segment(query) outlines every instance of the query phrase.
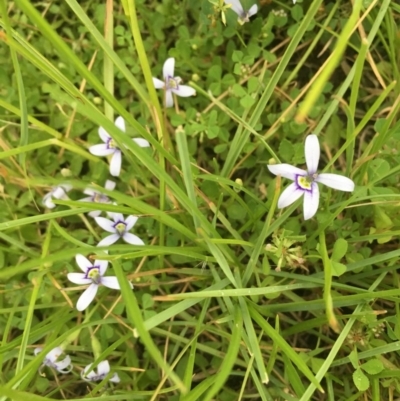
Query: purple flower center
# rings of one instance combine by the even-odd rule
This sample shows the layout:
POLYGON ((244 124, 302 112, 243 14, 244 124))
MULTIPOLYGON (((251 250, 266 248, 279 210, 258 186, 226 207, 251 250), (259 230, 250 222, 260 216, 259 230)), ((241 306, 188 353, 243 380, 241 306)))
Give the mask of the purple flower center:
POLYGON ((106 143, 107 149, 117 149, 117 147, 115 142, 112 137, 108 138, 106 143))
POLYGON ((311 192, 312 192, 312 185, 316 177, 316 174, 312 175, 305 175, 307 176, 300 175, 296 175, 295 182, 299 190, 311 192))
POLYGON ((86 273, 85 278, 92 280, 93 283, 96 284, 100 284, 101 282, 101 276, 99 266, 93 266, 89 268, 88 269, 86 273))
POLYGON ((118 221, 114 224, 113 228, 114 227, 118 234, 122 236, 126 231, 126 223, 122 221, 118 221))
POLYGON ((94 193, 92 197, 92 201, 96 203, 109 203, 109 198, 105 195, 97 192, 95 193, 94 193))
POLYGON ((171 77, 169 75, 166 81, 166 88, 169 89, 179 89, 179 85, 182 81, 183 80, 179 77, 171 77))

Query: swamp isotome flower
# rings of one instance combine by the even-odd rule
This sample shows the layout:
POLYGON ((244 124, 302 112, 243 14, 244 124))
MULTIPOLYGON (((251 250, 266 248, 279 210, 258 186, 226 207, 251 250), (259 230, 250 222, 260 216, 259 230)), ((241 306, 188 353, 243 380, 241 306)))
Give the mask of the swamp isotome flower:
MULTIPOLYGON (((81 371, 81 376, 83 380, 92 382, 101 381, 109 374, 110 370, 110 366, 108 360, 100 362, 97 366, 97 373, 95 369, 90 370, 93 364, 89 364, 89 365, 85 367, 83 371, 81 371)), ((109 379, 111 382, 118 383, 120 382, 120 379, 117 373, 114 373, 110 379, 109 379)))
POLYGON ((121 289, 116 276, 111 276, 103 277, 108 267, 108 261, 104 260, 95 260, 93 265, 88 259, 82 255, 79 254, 75 256, 76 262, 83 273, 68 273, 67 277, 72 283, 80 285, 89 284, 89 287, 83 292, 78 301, 76 307, 78 311, 82 311, 86 309, 93 300, 97 292, 99 286, 102 285, 112 289, 121 289))
MULTIPOLYGON (((119 176, 121 168, 122 158, 122 153, 120 149, 114 140, 103 127, 99 127, 98 133, 100 137, 104 143, 102 144, 94 145, 89 148, 89 152, 97 156, 106 156, 111 155, 110 166, 110 174, 113 176, 119 176)), ((115 125, 122 131, 125 132, 125 121, 120 115, 115 121, 115 125)), ((133 140, 138 146, 143 147, 149 147, 150 145, 148 141, 142 138, 133 138, 133 140)))
MULTIPOLYGON (((43 367, 46 366, 56 369, 59 372, 65 374, 71 371, 73 367, 71 363, 71 358, 67 354, 63 360, 57 361, 58 357, 63 353, 63 349, 61 347, 57 347, 52 350, 46 355, 40 368, 39 369, 39 373, 43 367)), ((34 354, 37 355, 43 350, 40 346, 34 350, 34 354)))
POLYGON ((134 216, 128 216, 125 220, 123 215, 119 213, 109 213, 113 220, 101 217, 96 217, 95 219, 98 225, 108 232, 111 232, 112 234, 106 237, 99 242, 97 246, 107 246, 113 244, 121 238, 126 242, 133 245, 144 245, 144 242, 140 238, 133 234, 129 232, 137 222, 138 217, 134 216))
POLYGON ((163 75, 164 81, 153 77, 153 83, 156 89, 165 89, 165 106, 168 108, 173 106, 173 93, 179 96, 183 97, 187 97, 195 95, 196 93, 195 89, 191 88, 190 86, 184 85, 179 84, 183 81, 179 76, 175 77, 174 74, 175 58, 168 58, 165 62, 163 66, 163 75))
POLYGON ((307 167, 307 171, 298 168, 288 164, 268 165, 268 169, 274 174, 295 181, 285 189, 280 196, 278 202, 278 208, 283 208, 292 204, 304 194, 303 212, 305 220, 312 218, 315 214, 318 208, 319 202, 319 188, 317 182, 332 188, 348 192, 354 191, 354 182, 350 179, 341 175, 326 173, 317 174, 320 155, 320 147, 317 135, 308 135, 305 142, 305 156, 307 167))
POLYGON ((231 4, 231 8, 238 16, 238 22, 242 25, 247 22, 249 22, 250 17, 256 14, 258 10, 258 8, 257 4, 255 4, 247 11, 245 11, 240 1, 238 0, 224 0, 227 5, 231 4))
MULTIPOLYGON (((108 196, 100 192, 100 191, 89 188, 88 188, 84 190, 84 193, 89 196, 79 200, 85 202, 100 203, 104 203, 108 204, 112 202, 111 201, 108 196)), ((116 183, 110 180, 107 180, 105 184, 105 189, 110 190, 110 191, 114 189, 116 184, 116 183)), ((88 213, 92 218, 98 217, 101 213, 101 211, 92 211, 88 213)))
POLYGON ((50 209, 54 208, 56 205, 51 201, 54 199, 64 200, 68 200, 67 192, 69 192, 72 188, 72 186, 68 184, 63 184, 61 185, 52 187, 51 191, 44 196, 42 200, 43 205, 50 209))

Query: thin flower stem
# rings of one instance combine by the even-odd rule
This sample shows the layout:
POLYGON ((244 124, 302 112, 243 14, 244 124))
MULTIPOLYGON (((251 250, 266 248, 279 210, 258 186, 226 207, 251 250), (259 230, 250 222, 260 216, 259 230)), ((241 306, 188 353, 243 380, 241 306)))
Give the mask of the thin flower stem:
POLYGON ((325 232, 321 231, 319 238, 319 243, 320 247, 319 250, 321 254, 322 259, 324 268, 324 298, 327 318, 329 326, 337 333, 341 332, 340 331, 340 326, 337 320, 333 309, 333 305, 331 292, 332 280, 332 265, 327 252, 325 237, 325 232))

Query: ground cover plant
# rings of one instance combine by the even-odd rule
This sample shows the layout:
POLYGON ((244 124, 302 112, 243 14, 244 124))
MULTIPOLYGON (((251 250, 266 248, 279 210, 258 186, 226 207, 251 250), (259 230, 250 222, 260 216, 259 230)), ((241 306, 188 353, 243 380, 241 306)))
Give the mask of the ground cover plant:
POLYGON ((124 0, 0 1, 0 336, 0 400, 32 401, 66 399, 209 401, 252 400, 322 401, 400 400, 400 282, 398 278, 400 138, 399 112, 400 4, 389 0, 321 1, 124 0))

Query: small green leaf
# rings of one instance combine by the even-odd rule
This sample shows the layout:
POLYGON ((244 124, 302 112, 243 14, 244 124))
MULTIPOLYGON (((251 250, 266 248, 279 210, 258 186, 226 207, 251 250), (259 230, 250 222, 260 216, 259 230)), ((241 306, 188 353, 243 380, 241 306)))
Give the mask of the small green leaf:
POLYGON ((242 60, 243 56, 243 52, 241 51, 235 50, 232 54, 232 61, 235 62, 240 62, 242 60))
POLYGON ((249 95, 245 95, 240 101, 241 106, 245 108, 249 108, 255 103, 255 99, 251 96, 249 95))
POLYGON ((355 385, 359 391, 364 391, 368 390, 369 386, 369 381, 368 377, 364 374, 360 368, 359 368, 353 372, 353 381, 355 385))
POLYGON ((345 273, 347 269, 346 265, 343 264, 338 262, 331 261, 332 268, 332 272, 333 276, 337 276, 338 277, 345 273))
POLYGON ((381 361, 377 359, 372 359, 370 360, 369 360, 365 363, 361 365, 361 368, 369 374, 373 375, 376 374, 380 373, 384 368, 384 367, 381 361))
POLYGON ((294 148, 291 142, 286 139, 282 139, 279 146, 279 155, 281 156, 282 160, 289 161, 291 160, 294 154, 294 148))
POLYGON ((346 255, 348 248, 348 244, 346 240, 342 238, 339 238, 335 243, 334 245, 331 259, 334 261, 338 261, 346 255))
POLYGON ((356 348, 352 350, 348 357, 354 369, 358 369, 359 365, 359 361, 356 348))

